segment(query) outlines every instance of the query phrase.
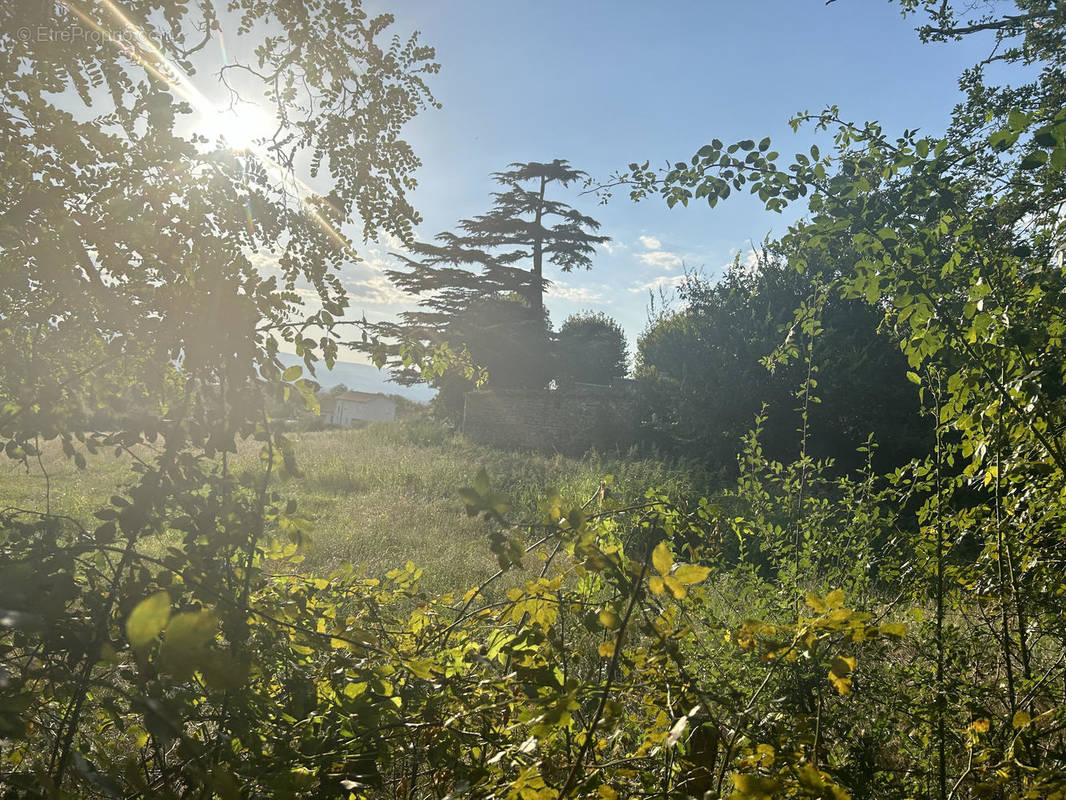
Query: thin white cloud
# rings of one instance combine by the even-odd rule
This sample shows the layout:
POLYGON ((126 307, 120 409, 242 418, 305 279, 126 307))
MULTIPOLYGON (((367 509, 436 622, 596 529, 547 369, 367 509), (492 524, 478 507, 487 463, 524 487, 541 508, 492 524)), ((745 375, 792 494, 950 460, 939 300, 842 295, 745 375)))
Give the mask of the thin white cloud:
POLYGON ((355 306, 364 303, 379 305, 390 305, 411 304, 413 297, 397 288, 384 274, 375 274, 367 277, 346 279, 343 285, 349 296, 351 304, 355 306))
POLYGON ((745 274, 754 274, 760 266, 759 261, 760 257, 757 251, 751 248, 743 250, 738 249, 731 252, 732 259, 727 263, 722 265, 719 271, 724 274, 733 268, 735 264, 739 264, 739 269, 745 274))
POLYGON ((683 259, 681 255, 673 252, 661 250, 655 250, 638 255, 638 259, 645 264, 665 271, 669 271, 675 269, 683 264, 683 259))
POLYGON ((402 251, 405 249, 403 241, 395 235, 387 231, 380 231, 378 234, 378 241, 390 250, 393 251, 402 251))
POLYGON ((266 250, 256 250, 248 254, 249 261, 256 269, 267 272, 269 274, 280 272, 279 260, 280 258, 277 253, 272 253, 266 250))
POLYGON ((644 264, 655 268, 659 270, 668 271, 675 269, 683 264, 683 257, 677 253, 662 249, 662 243, 660 239, 654 236, 642 235, 638 237, 638 244, 644 248, 644 252, 637 254, 638 260, 644 264))
POLYGON ((670 276, 660 276, 646 283, 635 285, 628 290, 632 293, 641 293, 649 291, 656 291, 660 289, 668 289, 675 288, 683 283, 685 279, 685 274, 670 276))
POLYGON ((742 264, 745 270, 750 273, 754 273, 760 265, 760 258, 758 253, 753 249, 749 249, 746 253, 742 260, 742 264))
POLYGON ((571 286, 561 281, 554 281, 547 291, 548 297, 579 303, 601 303, 608 302, 601 293, 586 287, 571 286))

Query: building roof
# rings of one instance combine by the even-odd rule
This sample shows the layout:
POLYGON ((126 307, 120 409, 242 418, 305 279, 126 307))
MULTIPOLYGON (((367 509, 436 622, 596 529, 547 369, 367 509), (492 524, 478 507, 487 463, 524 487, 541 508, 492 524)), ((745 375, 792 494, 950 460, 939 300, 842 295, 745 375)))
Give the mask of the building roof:
POLYGON ((336 398, 343 400, 348 400, 360 402, 367 402, 371 400, 378 399, 393 400, 386 395, 381 393, 369 393, 357 391, 348 391, 336 398))

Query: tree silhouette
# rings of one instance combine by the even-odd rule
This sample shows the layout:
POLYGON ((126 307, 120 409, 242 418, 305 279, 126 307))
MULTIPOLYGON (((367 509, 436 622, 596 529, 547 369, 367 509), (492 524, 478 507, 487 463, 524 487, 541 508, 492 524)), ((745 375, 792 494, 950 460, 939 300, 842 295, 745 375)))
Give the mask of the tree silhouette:
POLYGON ((557 336, 557 376, 563 381, 569 382, 576 381, 598 384, 609 384, 613 378, 625 377, 628 367, 627 345, 624 331, 617 321, 602 312, 587 312, 572 315, 562 324, 557 336))
MULTIPOLYGON (((388 270, 386 274, 398 288, 418 299, 419 309, 401 313, 399 322, 365 323, 366 341, 353 343, 356 348, 372 353, 379 365, 389 365, 397 382, 442 384, 442 371, 424 372, 418 354, 434 347, 465 354, 470 363, 489 369, 488 379, 494 386, 510 385, 501 371, 481 362, 471 346, 470 310, 492 301, 517 301, 528 310, 494 319, 497 340, 514 344, 514 358, 527 367, 521 384, 545 383, 548 378, 548 324, 542 296, 549 282, 544 276, 545 263, 554 265, 564 272, 591 267, 595 246, 609 239, 596 233, 600 223, 566 203, 549 197, 553 183, 564 188, 586 175, 559 158, 549 162, 511 163, 507 171, 495 172, 492 177, 507 189, 493 193, 493 207, 488 213, 459 221, 456 231, 444 231, 435 237, 437 243, 413 243, 408 254, 396 254, 405 269, 388 270)), ((463 380, 473 386, 473 373, 468 367, 463 380)), ((501 363, 497 347, 495 363, 501 363)))

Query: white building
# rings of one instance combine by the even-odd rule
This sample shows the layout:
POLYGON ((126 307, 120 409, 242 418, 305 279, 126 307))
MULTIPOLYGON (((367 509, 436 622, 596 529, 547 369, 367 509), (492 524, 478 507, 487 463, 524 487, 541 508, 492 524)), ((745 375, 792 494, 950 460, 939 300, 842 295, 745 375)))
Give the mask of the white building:
POLYGON ((355 391, 348 391, 336 397, 320 397, 320 416, 331 424, 346 426, 355 421, 393 421, 396 416, 396 401, 382 394, 374 394, 355 391))

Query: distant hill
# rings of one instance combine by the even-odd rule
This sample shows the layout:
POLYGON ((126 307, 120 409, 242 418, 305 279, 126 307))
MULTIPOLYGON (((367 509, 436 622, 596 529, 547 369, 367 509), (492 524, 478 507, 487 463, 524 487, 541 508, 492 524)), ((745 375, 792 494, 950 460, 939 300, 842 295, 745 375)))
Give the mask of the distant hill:
MULTIPOLYGON (((372 365, 337 361, 332 370, 327 371, 321 361, 316 364, 315 380, 327 389, 338 384, 343 384, 352 390, 373 393, 396 394, 420 403, 428 402, 435 394, 436 390, 424 385, 406 386, 388 381, 388 372, 379 370, 372 365)), ((279 355, 281 361, 288 366, 299 364, 303 365, 302 359, 294 355, 284 353, 279 355)))

